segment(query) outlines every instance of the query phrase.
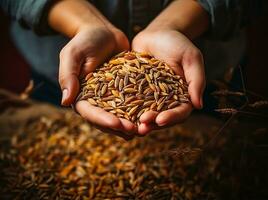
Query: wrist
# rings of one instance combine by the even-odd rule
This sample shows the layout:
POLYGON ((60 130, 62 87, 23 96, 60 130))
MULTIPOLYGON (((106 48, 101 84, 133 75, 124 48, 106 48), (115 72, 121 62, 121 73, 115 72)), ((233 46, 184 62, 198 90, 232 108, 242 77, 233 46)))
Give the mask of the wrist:
POLYGON ((168 30, 174 30, 178 31, 182 33, 190 39, 192 40, 201 35, 208 29, 209 25, 209 17, 206 11, 202 7, 196 0, 176 0, 171 3, 158 17, 149 24, 148 29, 153 30, 165 29, 168 30))
POLYGON ((93 29, 98 28, 103 28, 107 27, 112 26, 107 19, 101 15, 98 10, 87 1, 85 0, 65 0, 63 1, 57 1, 51 8, 48 14, 48 21, 50 26, 55 30, 71 38, 75 36, 79 31, 91 28, 93 29))

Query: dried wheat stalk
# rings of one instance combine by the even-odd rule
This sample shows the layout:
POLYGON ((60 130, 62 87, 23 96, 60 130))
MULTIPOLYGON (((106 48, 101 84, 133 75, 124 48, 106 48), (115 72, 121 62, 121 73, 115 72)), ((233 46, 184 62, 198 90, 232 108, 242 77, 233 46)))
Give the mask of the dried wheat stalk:
POLYGON ((247 106, 254 108, 259 108, 268 107, 268 101, 263 100, 261 101, 257 101, 252 104, 250 104, 247 106))
POLYGON ((246 95, 242 92, 238 92, 230 91, 226 89, 227 90, 219 90, 212 93, 212 95, 217 96, 244 96, 246 95))
POLYGON ((239 111, 237 109, 233 108, 224 108, 220 109, 215 109, 214 111, 224 114, 235 114, 239 111))
POLYGON ((34 88, 34 81, 32 80, 30 80, 27 86, 24 90, 20 95, 20 98, 23 100, 28 99, 34 88))

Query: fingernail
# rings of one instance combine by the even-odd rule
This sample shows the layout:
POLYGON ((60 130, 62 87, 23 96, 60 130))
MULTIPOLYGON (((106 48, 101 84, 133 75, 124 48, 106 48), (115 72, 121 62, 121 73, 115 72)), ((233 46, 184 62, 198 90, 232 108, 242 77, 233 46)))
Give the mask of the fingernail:
POLYGON ((63 105, 67 98, 68 92, 67 88, 66 90, 65 88, 62 92, 62 99, 61 104, 63 105))

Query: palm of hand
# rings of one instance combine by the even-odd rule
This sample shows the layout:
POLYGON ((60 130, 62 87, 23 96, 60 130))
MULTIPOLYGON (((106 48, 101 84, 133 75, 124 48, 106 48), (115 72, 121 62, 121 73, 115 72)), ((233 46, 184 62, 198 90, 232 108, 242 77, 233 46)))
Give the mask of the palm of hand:
MULTIPOLYGON (((200 108, 202 103, 200 99, 202 94, 205 82, 203 62, 202 56, 199 50, 182 34, 177 31, 169 30, 164 30, 153 32, 145 30, 136 36, 133 41, 132 44, 133 49, 140 52, 147 52, 151 54, 157 58, 166 61, 175 72, 175 73, 185 77, 187 82, 189 85, 189 93, 191 97, 192 102, 195 107, 200 108)), ((140 120, 141 124, 138 129, 139 133, 144 134, 149 132, 154 129, 157 129, 164 126, 165 127, 183 121, 190 114, 192 110, 192 106, 188 104, 184 104, 176 108, 158 113, 154 111, 150 111, 142 115, 140 120)))
MULTIPOLYGON (((189 91, 193 105, 198 108, 200 105, 200 98, 204 85, 204 77, 202 56, 197 48, 183 35, 176 31, 168 31, 164 30, 156 32, 143 31, 135 37, 132 43, 133 50, 141 52, 148 52, 157 58, 166 62, 170 65, 177 74, 185 77, 189 85, 189 91)), ((138 128, 132 123, 125 119, 118 118, 112 114, 105 111, 100 108, 92 106, 87 101, 81 101, 76 104, 77 111, 86 119, 104 131, 118 135, 126 139, 133 137, 125 134, 126 133, 133 133, 146 134, 152 130, 171 125, 183 121, 189 115, 192 110, 192 106, 188 104, 184 104, 176 108, 159 113, 152 111, 144 113, 140 119, 141 123, 138 128)), ((104 62, 106 58, 117 52, 128 49, 128 42, 125 42, 125 36, 123 37, 118 34, 114 37, 110 38, 105 34, 96 34, 96 32, 91 35, 87 33, 81 33, 81 36, 77 35, 77 42, 74 37, 73 41, 81 49, 74 55, 77 55, 76 59, 81 61, 81 58, 87 58, 82 62, 81 71, 78 73, 86 74, 95 69, 95 67, 104 62)))
MULTIPOLYGON (((76 65, 80 70, 78 72, 80 76, 85 75, 94 70, 97 66, 101 64, 108 58, 114 54, 121 51, 125 50, 129 48, 129 44, 127 39, 125 35, 120 31, 116 30, 115 34, 106 28, 97 28, 93 29, 86 29, 80 32, 62 49, 61 53, 62 61, 66 60, 69 56, 76 65)), ((70 59, 67 60, 70 61, 70 59)))
MULTIPOLYGON (((96 29, 86 29, 78 33, 62 50, 60 56, 60 60, 59 81, 63 91, 66 87, 68 90, 68 96, 63 103, 65 105, 71 104, 74 100, 79 90, 79 83, 78 79, 80 76, 84 76, 90 72, 94 71, 96 67, 102 63, 112 55, 125 50, 128 50, 129 44, 125 35, 120 31, 116 29, 112 33, 108 30, 104 28, 96 29)), ((86 101, 79 101, 76 105, 76 109, 79 114, 88 121, 103 131, 115 134, 129 140, 129 137, 122 132, 133 132, 136 127, 130 122, 123 119, 119 119, 112 114, 107 112, 100 108, 92 106, 86 101)))

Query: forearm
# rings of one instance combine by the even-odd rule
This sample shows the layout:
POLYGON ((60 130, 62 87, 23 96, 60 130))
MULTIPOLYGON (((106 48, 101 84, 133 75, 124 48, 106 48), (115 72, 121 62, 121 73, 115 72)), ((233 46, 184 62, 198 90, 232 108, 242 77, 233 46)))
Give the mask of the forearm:
POLYGON ((52 6, 49 12, 48 17, 48 21, 50 26, 55 30, 69 37, 73 37, 79 30, 85 27, 98 27, 102 26, 107 28, 112 26, 106 18, 93 6, 85 0, 60 0, 52 6))
POLYGON ((209 17, 206 11, 201 7, 197 1, 193 0, 175 0, 148 26, 149 29, 166 29, 164 28, 176 30, 181 32, 189 38, 194 39, 204 33, 208 29, 209 25, 209 17))

